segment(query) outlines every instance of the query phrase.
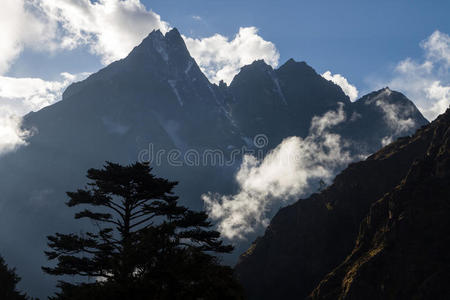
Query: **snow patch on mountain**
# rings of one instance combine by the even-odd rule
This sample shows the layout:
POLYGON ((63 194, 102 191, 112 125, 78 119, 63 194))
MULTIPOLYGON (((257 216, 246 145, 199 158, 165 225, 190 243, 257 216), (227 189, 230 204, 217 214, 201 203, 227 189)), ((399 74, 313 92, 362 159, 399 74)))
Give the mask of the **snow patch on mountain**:
POLYGON ((182 99, 176 87, 176 80, 168 80, 168 82, 172 89, 181 107, 182 105, 183 107, 183 103, 184 104, 182 99))
POLYGON ((273 73, 274 72, 269 72, 269 74, 273 81, 274 82, 277 94, 279 95, 285 105, 287 105, 287 102, 285 97, 281 89, 280 84, 278 78, 275 77, 273 73))
POLYGON ((159 34, 158 35, 157 37, 153 39, 153 46, 154 48, 160 55, 165 62, 168 62, 169 58, 169 56, 167 50, 167 45, 163 35, 162 34, 159 30, 155 32, 159 34))
POLYGON ((130 127, 119 123, 110 119, 111 118, 106 117, 102 117, 101 119, 103 123, 109 132, 114 134, 123 135, 127 133, 129 131, 130 127))
POLYGON ((185 70, 184 73, 187 75, 191 69, 194 63, 193 63, 192 59, 188 61, 188 65, 185 70))

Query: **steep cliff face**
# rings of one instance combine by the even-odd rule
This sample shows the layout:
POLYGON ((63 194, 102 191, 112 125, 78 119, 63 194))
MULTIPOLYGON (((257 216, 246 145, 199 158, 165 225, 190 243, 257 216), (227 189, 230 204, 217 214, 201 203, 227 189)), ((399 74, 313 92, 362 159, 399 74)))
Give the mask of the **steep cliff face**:
MULTIPOLYGON (((402 138, 380 150, 364 161, 352 164, 337 177, 331 186, 319 194, 315 194, 307 199, 303 199, 290 206, 281 209, 273 219, 264 236, 258 239, 247 252, 243 254, 236 267, 236 272, 245 288, 250 299, 300 299, 309 295, 326 274, 343 262, 353 249, 360 225, 369 212, 371 205, 397 186, 407 176, 411 176, 411 166, 417 159, 421 159, 443 136, 436 133, 447 130, 450 125, 440 124, 449 118, 448 113, 431 125, 420 129, 411 137, 402 138)), ((323 295, 316 291, 315 297, 319 298, 323 295)), ((420 210, 415 213, 416 218, 420 218, 420 210)), ((437 188, 442 186, 441 182, 436 181, 437 188)), ((422 205, 428 205, 425 197, 422 205)), ((340 287, 342 281, 336 285, 340 287)), ((347 271, 352 271, 350 266, 347 271)), ((438 152, 443 150, 433 150, 438 152)))
POLYGON ((450 292, 448 281, 450 277, 450 113, 450 109, 424 130, 420 131, 416 137, 433 136, 422 156, 412 164, 405 179, 391 191, 373 204, 368 215, 363 221, 353 250, 343 263, 324 278, 311 294, 310 299, 448 299, 450 292))

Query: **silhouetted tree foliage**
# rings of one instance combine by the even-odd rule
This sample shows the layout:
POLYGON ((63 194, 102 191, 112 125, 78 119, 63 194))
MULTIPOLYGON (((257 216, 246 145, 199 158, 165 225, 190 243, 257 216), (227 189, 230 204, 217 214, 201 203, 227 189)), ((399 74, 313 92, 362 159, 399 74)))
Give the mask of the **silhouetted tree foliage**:
POLYGON ((0 299, 5 300, 24 300, 29 298, 17 291, 16 286, 20 279, 16 274, 14 269, 10 269, 6 264, 3 258, 0 255, 0 299))
POLYGON ((45 252, 49 260, 56 260, 56 267, 42 267, 45 272, 52 275, 77 275, 91 278, 86 283, 76 284, 60 281, 59 285, 61 292, 53 299, 241 299, 241 288, 233 277, 233 270, 229 267, 220 265, 213 253, 227 253, 232 251, 233 247, 229 245, 224 245, 218 232, 211 229, 212 225, 205 212, 195 212, 178 204, 178 198, 172 192, 177 183, 153 176, 149 164, 137 163, 127 166, 107 162, 103 169, 90 169, 87 176, 91 181, 85 189, 67 193, 70 199, 67 205, 71 207, 82 205, 92 207, 97 209, 86 208, 74 215, 76 219, 89 218, 96 227, 96 231, 79 234, 56 234, 48 237, 48 246, 53 250, 45 252))

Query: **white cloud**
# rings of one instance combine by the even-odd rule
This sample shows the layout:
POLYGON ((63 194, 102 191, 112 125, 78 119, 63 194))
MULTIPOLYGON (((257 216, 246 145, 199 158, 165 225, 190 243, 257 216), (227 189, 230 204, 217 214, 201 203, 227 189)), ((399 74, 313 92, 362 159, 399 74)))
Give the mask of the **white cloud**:
POLYGON ((26 46, 29 47, 37 48, 48 42, 51 37, 51 33, 46 30, 45 23, 34 14, 30 13, 26 8, 24 0, 3 0, 0 12, 0 26, 1 30, 0 39, 0 75, 8 71, 11 65, 26 46))
POLYGON ((154 29, 159 29, 164 32, 168 30, 168 24, 161 20, 160 16, 152 11, 147 10, 143 4, 138 0, 101 0, 94 2, 90 0, 33 0, 34 6, 47 17, 49 21, 57 24, 59 29, 57 33, 61 48, 73 49, 82 45, 88 45, 92 53, 99 55, 103 63, 107 64, 113 61, 124 57, 147 35, 154 29))
POLYGON ((25 131, 21 130, 21 118, 16 115, 12 114, 9 110, 4 107, 0 106, 0 156, 6 153, 14 150, 21 146, 26 144, 26 138, 32 133, 25 131))
POLYGON ((249 64, 258 59, 262 59, 268 64, 275 68, 278 64, 279 58, 279 54, 274 44, 259 37, 257 28, 253 27, 242 27, 232 40, 220 34, 216 34, 210 37, 199 39, 184 37, 187 46, 191 54, 197 62, 204 73, 211 81, 217 83, 222 80, 229 84, 235 75, 237 74, 242 66, 249 64))
POLYGON ((66 73, 61 73, 61 79, 58 81, 48 81, 38 78, 19 78, 0 76, 0 99, 2 100, 1 104, 9 103, 9 106, 13 109, 16 114, 21 115, 28 113, 30 111, 36 111, 44 107, 54 103, 60 99, 63 91, 70 83, 84 79, 89 73, 74 74, 66 73))
POLYGON ((323 77, 328 80, 331 81, 337 85, 340 86, 344 93, 349 97, 351 101, 355 101, 358 97, 358 92, 357 88, 349 83, 346 78, 339 74, 332 75, 331 71, 327 71, 322 74, 322 78, 323 77))
POLYGON ((209 193, 202 196, 209 216, 218 221, 218 228, 222 235, 229 239, 244 239, 248 234, 268 225, 271 210, 298 198, 311 191, 311 182, 321 180, 330 181, 338 170, 342 168, 354 159, 347 149, 348 143, 342 140, 339 135, 330 133, 329 129, 345 120, 345 115, 342 104, 337 111, 330 111, 321 117, 314 117, 311 123, 310 132, 306 138, 294 137, 287 138, 265 157, 262 161, 250 155, 244 156, 242 164, 236 176, 236 180, 239 185, 239 192, 234 195, 224 195, 209 193))
POLYGON ((192 16, 193 19, 197 21, 201 21, 202 19, 200 16, 196 15, 192 16))
POLYGON ((422 48, 426 50, 426 55, 429 60, 433 62, 443 62, 447 68, 450 66, 450 36, 446 34, 439 31, 435 31, 429 38, 421 43, 422 48))
POLYGON ((377 87, 389 85, 392 88, 403 92, 413 101, 424 116, 429 120, 433 120, 440 114, 444 113, 450 104, 450 35, 439 31, 436 31, 419 45, 425 50, 423 62, 418 62, 410 58, 407 58, 397 64, 393 78, 388 81, 381 81, 376 84, 377 87))
POLYGON ((61 81, 45 81, 39 78, 17 78, 0 76, 0 155, 13 150, 22 145, 26 145, 26 139, 33 132, 21 131, 21 117, 31 111, 36 111, 44 107, 52 104, 60 100, 63 90, 72 82, 80 80, 86 77, 89 73, 83 73, 75 75, 67 73, 61 73, 61 81))

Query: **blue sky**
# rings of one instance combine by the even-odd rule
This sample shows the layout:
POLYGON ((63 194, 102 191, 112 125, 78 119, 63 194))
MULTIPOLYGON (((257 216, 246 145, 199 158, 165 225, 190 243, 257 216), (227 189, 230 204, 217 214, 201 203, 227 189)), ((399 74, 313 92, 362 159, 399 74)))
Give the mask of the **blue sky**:
POLYGON ((381 1, 318 1, 218 0, 33 0, 3 0, 0 15, 0 134, 0 138, 12 147, 22 140, 17 135, 21 116, 33 110, 37 110, 60 100, 62 92, 70 82, 80 80, 115 60, 123 57, 153 29, 160 29, 164 32, 176 26, 184 37, 191 54, 211 81, 216 82, 222 79, 229 82, 242 66, 256 59, 263 59, 275 68, 290 58, 308 63, 326 78, 335 82, 354 100, 373 90, 387 85, 406 94, 430 121, 447 108, 450 102, 450 0, 424 1, 399 0, 381 1))

